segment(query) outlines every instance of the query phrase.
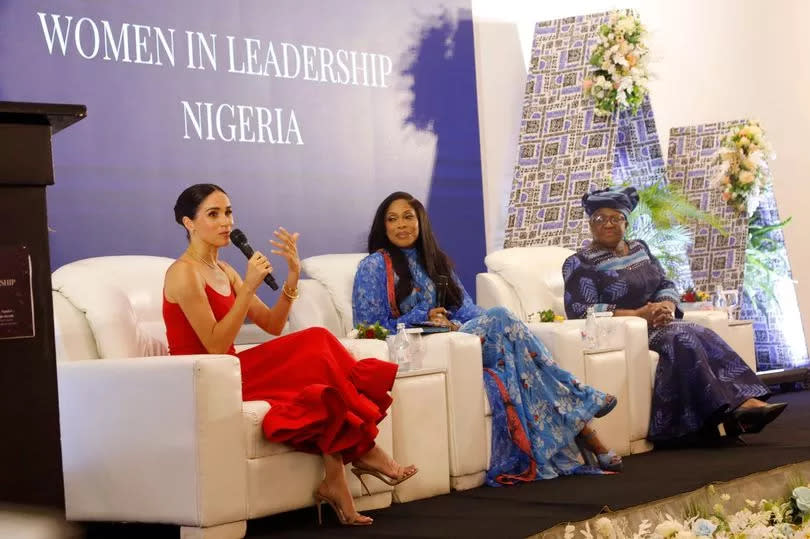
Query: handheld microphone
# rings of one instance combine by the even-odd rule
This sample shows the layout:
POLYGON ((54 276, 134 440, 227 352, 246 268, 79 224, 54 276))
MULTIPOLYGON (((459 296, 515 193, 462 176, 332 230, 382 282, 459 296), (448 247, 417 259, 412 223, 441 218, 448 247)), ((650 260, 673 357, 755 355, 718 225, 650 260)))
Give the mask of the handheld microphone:
MULTIPOLYGON (((233 244, 249 259, 253 256, 254 250, 249 244, 245 234, 240 229, 233 229, 230 234, 230 238, 233 244)), ((278 290, 278 285, 272 275, 269 274, 264 277, 264 282, 274 290, 278 290)))
POLYGON ((446 276, 440 275, 442 276, 437 276, 437 280, 435 284, 436 288, 437 298, 437 306, 445 307, 446 300, 446 296, 448 284, 448 280, 446 276))

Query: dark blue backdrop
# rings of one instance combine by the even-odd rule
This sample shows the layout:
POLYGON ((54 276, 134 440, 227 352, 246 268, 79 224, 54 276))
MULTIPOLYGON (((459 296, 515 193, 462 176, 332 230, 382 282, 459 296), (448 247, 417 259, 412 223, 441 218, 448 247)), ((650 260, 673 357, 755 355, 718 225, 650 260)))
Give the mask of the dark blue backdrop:
MULTIPOLYGON (((53 139, 56 183, 48 192, 53 267, 81 258, 115 254, 148 254, 175 257, 185 248, 185 236, 173 219, 172 208, 178 193, 189 184, 210 181, 222 185, 231 196, 238 225, 260 249, 278 225, 301 232, 301 257, 326 253, 362 251, 373 210, 390 191, 404 189, 425 201, 444 249, 450 253, 468 290, 474 294, 474 274, 483 269, 485 242, 470 0, 401 1, 345 0, 338 2, 293 0, 224 2, 212 0, 177 0, 170 2, 100 2, 88 0, 0 0, 0 100, 80 103, 88 106, 88 118, 53 139), (259 64, 263 64, 270 41, 278 58, 286 41, 302 52, 304 46, 376 54, 378 76, 387 68, 386 88, 371 86, 230 73, 227 36, 233 36, 235 65, 245 60, 245 38, 253 38, 259 64), (251 106, 253 135, 258 107, 281 109, 285 128, 293 110, 303 144, 277 144, 222 141, 214 129, 214 141, 197 136, 181 103, 207 103, 251 106), (193 65, 201 65, 195 33, 206 36, 218 65, 204 69, 188 68, 187 30, 195 35, 193 65), (169 41, 174 28, 174 66, 157 32, 169 41), (55 14, 64 33, 65 53, 54 30, 55 14), (124 40, 129 45, 129 61, 124 61, 124 40), (112 47, 119 46, 117 62, 112 47), (128 39, 119 41, 123 28, 128 39), (97 30, 99 49, 94 51, 97 30)), ((239 269, 245 266, 234 248, 222 255, 239 269)), ((283 261, 275 260, 280 279, 284 277, 283 261)))

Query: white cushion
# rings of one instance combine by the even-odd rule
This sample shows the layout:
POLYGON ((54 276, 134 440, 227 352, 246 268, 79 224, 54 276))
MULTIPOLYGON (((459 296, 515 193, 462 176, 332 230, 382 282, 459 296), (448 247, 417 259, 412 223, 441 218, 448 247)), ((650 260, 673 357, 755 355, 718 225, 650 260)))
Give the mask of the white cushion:
POLYGON ((342 323, 332 298, 328 290, 321 282, 314 279, 300 279, 298 283, 299 299, 293 303, 289 313, 289 331, 296 331, 315 326, 324 327, 337 336, 345 335, 342 323))
POLYGON ((351 298, 355 275, 360 261, 368 255, 364 253, 352 253, 350 254, 333 254, 310 257, 302 261, 302 267, 305 273, 325 286, 333 302, 339 317, 342 328, 342 336, 347 335, 353 327, 353 319, 351 298))
POLYGON ((517 314, 525 321, 528 314, 552 308, 556 314, 564 314, 565 310, 563 302, 564 285, 562 275, 562 266, 566 258, 575 253, 571 250, 555 246, 537 246, 535 247, 519 247, 505 249, 491 253, 484 260, 489 271, 498 274, 514 289, 522 307, 522 312, 517 314))
POLYGON ((162 355, 168 352, 162 316, 163 281, 166 271, 173 261, 169 258, 148 256, 111 256, 85 259, 73 262, 59 268, 52 275, 52 288, 66 298, 75 308, 84 313, 94 337, 100 358, 142 357, 162 355))

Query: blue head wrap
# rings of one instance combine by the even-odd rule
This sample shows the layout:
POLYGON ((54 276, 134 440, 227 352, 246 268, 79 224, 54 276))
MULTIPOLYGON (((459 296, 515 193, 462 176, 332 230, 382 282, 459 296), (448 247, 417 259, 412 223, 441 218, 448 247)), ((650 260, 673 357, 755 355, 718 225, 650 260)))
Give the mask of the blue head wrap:
POLYGON ((594 191, 590 193, 586 193, 582 198, 582 203, 587 215, 590 216, 596 211, 601 208, 608 208, 616 210, 620 212, 627 218, 638 203, 639 197, 637 190, 631 186, 629 187, 613 187, 594 191))

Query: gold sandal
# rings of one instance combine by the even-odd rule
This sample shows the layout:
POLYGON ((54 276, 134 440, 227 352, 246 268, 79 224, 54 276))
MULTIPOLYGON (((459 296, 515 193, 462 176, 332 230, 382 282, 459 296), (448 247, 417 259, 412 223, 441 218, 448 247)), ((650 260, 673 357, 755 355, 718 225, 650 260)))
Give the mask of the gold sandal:
POLYGON ((366 494, 370 495, 370 491, 364 481, 362 475, 370 475, 390 486, 395 486, 413 477, 418 471, 417 467, 398 478, 392 478, 376 470, 359 466, 355 466, 350 471, 357 477, 366 493, 366 494))
MULTIPOLYGON (((323 495, 316 491, 313 495, 316 503, 318 518, 318 524, 322 525, 322 510, 321 505, 324 503, 328 504, 334 511, 341 525, 362 526, 372 525, 373 520, 366 522, 355 520, 349 520, 335 500, 323 495)), ((365 516, 358 513, 356 513, 360 516, 365 516)))

